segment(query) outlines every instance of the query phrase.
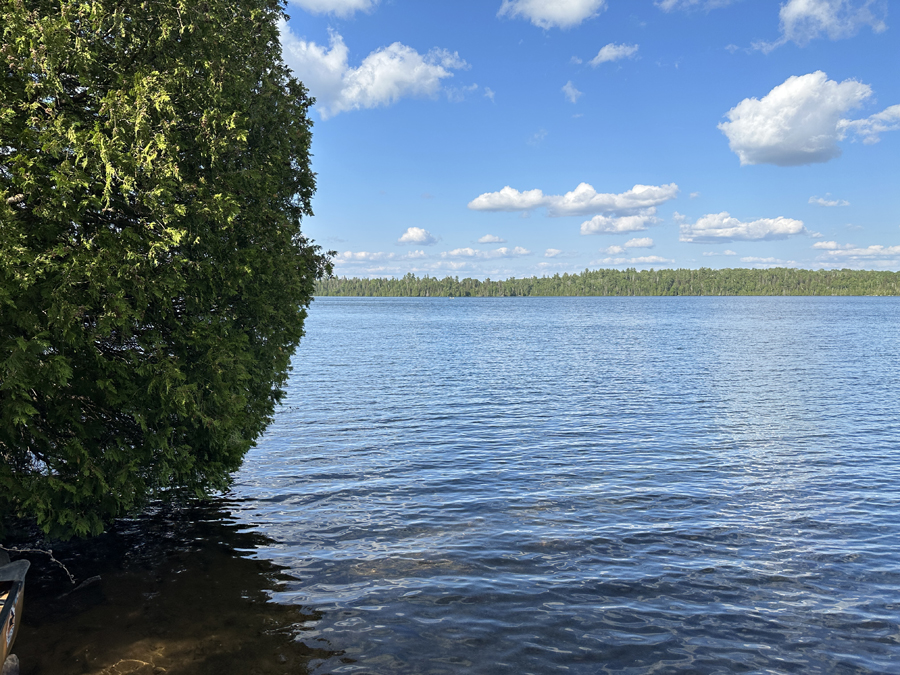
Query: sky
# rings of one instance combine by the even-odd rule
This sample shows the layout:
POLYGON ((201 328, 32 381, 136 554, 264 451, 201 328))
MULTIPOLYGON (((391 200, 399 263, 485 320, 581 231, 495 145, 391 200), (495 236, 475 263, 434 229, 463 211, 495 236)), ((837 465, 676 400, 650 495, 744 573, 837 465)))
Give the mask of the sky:
POLYGON ((315 97, 312 160, 319 186, 303 231, 325 249, 336 250, 335 274, 348 277, 447 276, 502 279, 608 268, 792 267, 900 270, 900 0, 290 0, 280 29, 284 60, 315 97))

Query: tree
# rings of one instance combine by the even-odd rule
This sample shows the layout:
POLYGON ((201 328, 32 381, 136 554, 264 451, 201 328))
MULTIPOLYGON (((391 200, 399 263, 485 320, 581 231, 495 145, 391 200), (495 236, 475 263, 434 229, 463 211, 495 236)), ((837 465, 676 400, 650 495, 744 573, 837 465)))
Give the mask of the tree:
POLYGON ((278 0, 0 0, 2 75, 0 82, 0 501, 0 518, 30 517, 52 536, 97 534, 112 519, 177 485, 199 494, 225 489, 248 449, 265 428, 280 397, 317 279, 331 272, 330 257, 301 234, 300 218, 310 215, 316 176, 310 170, 311 98, 282 62, 277 23, 284 15, 278 0))

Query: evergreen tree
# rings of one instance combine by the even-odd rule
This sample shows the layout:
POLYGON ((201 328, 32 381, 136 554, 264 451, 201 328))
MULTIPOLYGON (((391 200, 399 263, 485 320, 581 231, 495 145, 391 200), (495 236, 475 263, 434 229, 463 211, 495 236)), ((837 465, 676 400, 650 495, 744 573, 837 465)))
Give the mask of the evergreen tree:
POLYGON ((282 62, 277 24, 284 14, 278 0, 0 0, 3 76, 0 80, 0 463, 0 517, 33 517, 46 532, 60 536, 97 534, 110 519, 137 507, 146 499, 176 485, 200 493, 225 489, 247 450, 267 425, 286 379, 316 279, 331 270, 328 257, 300 233, 300 218, 309 214, 315 183, 309 160, 311 99, 282 62))

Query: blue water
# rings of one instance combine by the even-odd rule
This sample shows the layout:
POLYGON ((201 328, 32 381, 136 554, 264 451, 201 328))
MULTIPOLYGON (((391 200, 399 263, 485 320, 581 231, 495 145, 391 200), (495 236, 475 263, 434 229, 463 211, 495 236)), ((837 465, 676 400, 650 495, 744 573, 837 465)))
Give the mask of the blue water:
POLYGON ((265 437, 249 455, 235 485, 239 519, 276 541, 255 553, 287 567, 292 577, 272 599, 315 611, 318 618, 295 628, 298 641, 337 653, 315 663, 314 673, 823 673, 900 673, 900 300, 884 298, 610 298, 392 299, 320 298, 313 304, 283 404, 265 437))

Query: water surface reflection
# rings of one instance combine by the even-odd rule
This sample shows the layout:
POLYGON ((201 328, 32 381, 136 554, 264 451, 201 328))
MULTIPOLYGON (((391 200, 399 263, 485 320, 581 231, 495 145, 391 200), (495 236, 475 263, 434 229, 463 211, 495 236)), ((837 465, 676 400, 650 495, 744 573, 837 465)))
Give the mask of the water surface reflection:
POLYGON ((322 613, 305 638, 327 638, 343 655, 314 666, 314 673, 522 675, 528 673, 900 673, 900 395, 900 338, 896 298, 656 298, 370 299, 327 298, 316 301, 282 409, 239 475, 235 491, 244 498, 234 514, 278 542, 259 553, 288 567, 294 576, 274 598, 322 613))

